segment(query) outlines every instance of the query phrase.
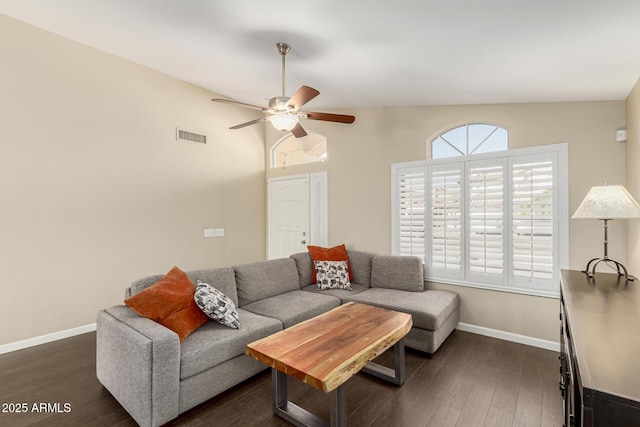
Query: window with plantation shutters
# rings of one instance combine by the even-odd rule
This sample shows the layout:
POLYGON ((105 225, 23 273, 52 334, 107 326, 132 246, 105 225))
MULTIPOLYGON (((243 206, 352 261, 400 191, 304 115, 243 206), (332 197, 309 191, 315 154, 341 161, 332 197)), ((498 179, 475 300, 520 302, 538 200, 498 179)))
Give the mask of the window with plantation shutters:
POLYGON ((513 268, 514 284, 522 287, 541 286, 554 279, 554 235, 558 233, 555 229, 554 213, 556 201, 554 183, 554 158, 548 155, 515 157, 512 163, 512 210, 513 268))
POLYGON ((554 144, 457 158, 396 164, 392 165, 393 185, 392 230, 393 254, 418 256, 425 262, 425 278, 431 281, 546 296, 557 296, 559 292, 559 270, 566 267, 568 255, 567 144, 554 144))
POLYGON ((505 206, 504 200, 505 196, 504 181, 505 174, 504 159, 467 162, 467 209, 468 213, 467 228, 468 241, 467 250, 468 264, 467 277, 493 283, 502 284, 504 276, 505 244, 504 240, 505 206))
POLYGON ((443 165, 434 165, 429 168, 430 172, 430 212, 429 216, 430 240, 427 244, 430 262, 430 270, 443 277, 460 277, 462 265, 462 190, 461 186, 463 173, 459 164, 447 164, 443 165))
POLYGON ((425 251, 425 222, 424 218, 425 212, 425 200, 424 196, 425 186, 425 178, 424 167, 418 167, 416 168, 407 168, 399 171, 396 182, 397 194, 398 227, 399 241, 398 254, 403 255, 413 255, 418 256, 424 259, 425 251))

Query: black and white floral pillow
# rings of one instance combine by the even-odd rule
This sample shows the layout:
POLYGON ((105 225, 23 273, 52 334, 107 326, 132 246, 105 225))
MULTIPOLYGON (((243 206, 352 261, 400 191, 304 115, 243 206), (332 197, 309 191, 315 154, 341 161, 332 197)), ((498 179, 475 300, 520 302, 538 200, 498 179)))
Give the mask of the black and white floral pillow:
POLYGON ((232 300, 219 290, 212 286, 198 279, 194 296, 196 304, 207 316, 223 325, 227 326, 231 328, 238 329, 240 325, 238 312, 232 300))
POLYGON ((314 261, 316 271, 317 285, 317 290, 337 289, 352 290, 351 284, 349 280, 348 267, 347 261, 314 261))

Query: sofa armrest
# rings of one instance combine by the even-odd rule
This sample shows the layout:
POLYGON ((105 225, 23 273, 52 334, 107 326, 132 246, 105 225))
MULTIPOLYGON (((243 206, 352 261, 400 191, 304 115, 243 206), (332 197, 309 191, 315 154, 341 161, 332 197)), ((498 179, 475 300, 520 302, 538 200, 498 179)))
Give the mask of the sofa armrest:
POLYGON ((156 322, 140 316, 124 305, 119 305, 97 312, 96 369, 97 377, 103 385, 127 411, 139 425, 154 427, 164 424, 178 416, 179 410, 180 342, 177 334, 156 322))

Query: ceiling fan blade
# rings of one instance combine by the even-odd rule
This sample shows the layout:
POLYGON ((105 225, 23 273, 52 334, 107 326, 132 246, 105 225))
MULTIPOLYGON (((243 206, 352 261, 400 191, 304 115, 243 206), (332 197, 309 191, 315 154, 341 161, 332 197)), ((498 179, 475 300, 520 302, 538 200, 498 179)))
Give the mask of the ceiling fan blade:
POLYGON ((224 103, 235 105, 236 105, 257 110, 264 112, 267 109, 262 107, 254 105, 226 99, 216 98, 214 98, 210 101, 224 103))
POLYGON ((302 126, 298 123, 291 131, 293 135, 297 138, 301 138, 302 137, 307 136, 307 133, 302 126))
POLYGON ((343 123, 348 124, 352 124, 355 120, 355 116, 328 113, 316 112, 304 112, 304 113, 308 119, 335 122, 343 123))
POLYGON ((262 117, 264 118, 259 118, 251 121, 236 125, 229 128, 230 129, 238 129, 246 127, 266 120, 266 118, 262 117))
POLYGON ((292 95, 287 104, 289 106, 293 107, 296 111, 312 99, 319 95, 320 92, 313 88, 303 85, 292 95))

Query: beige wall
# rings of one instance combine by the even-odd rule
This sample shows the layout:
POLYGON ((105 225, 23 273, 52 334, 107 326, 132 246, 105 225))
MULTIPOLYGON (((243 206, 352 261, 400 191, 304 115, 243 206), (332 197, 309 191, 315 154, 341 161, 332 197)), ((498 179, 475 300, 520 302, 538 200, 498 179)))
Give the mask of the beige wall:
MULTIPOLYGON (((124 287, 135 278, 168 270, 173 264, 188 269, 245 262, 265 258, 265 160, 263 128, 256 126, 236 132, 226 130, 227 126, 254 118, 251 112, 210 103, 207 91, 34 28, 0 15, 0 55, 4 58, 0 73, 0 272, 0 323, 11 326, 0 330, 0 344, 93 323, 98 309, 121 302, 124 287), (208 146, 175 142, 175 126, 208 134, 208 146), (225 238, 203 239, 203 228, 225 227, 225 238)), ((390 253, 390 164, 425 158, 426 140, 442 130, 467 121, 491 121, 510 129, 512 148, 569 141, 570 214, 593 184, 625 182, 625 144, 615 143, 614 131, 625 126, 625 102, 591 103, 537 104, 360 109, 345 111, 358 117, 352 126, 305 121, 305 127, 328 136, 329 158, 323 163, 267 171, 267 177, 327 170, 329 175, 329 244, 347 243, 348 247, 382 254, 390 253)), ((462 322, 557 341, 557 300, 444 285, 433 285, 454 290, 462 296, 462 322)), ((571 221, 570 268, 582 268, 587 258, 601 254, 601 225, 596 221, 571 221)), ((640 91, 637 86, 627 102, 628 151, 632 167, 638 163, 638 118, 640 91)), ((626 224, 612 222, 610 255, 625 262, 626 224)), ((626 184, 636 192, 640 189, 640 176, 631 166, 626 184)), ((266 138, 269 148, 280 135, 268 127, 266 138)))
POLYGON ((97 310, 123 301, 124 289, 131 281, 144 275, 166 272, 174 265, 187 269, 229 265, 265 258, 265 184, 263 127, 254 127, 241 133, 226 130, 229 125, 256 118, 250 112, 210 102, 211 93, 140 66, 37 29, 0 15, 0 228, 0 345, 57 331, 94 323, 97 310), (205 146, 175 141, 175 126, 207 134, 209 143, 205 146), (203 239, 203 228, 226 228, 226 237, 203 239))
MULTIPOLYGON (((612 102, 528 104, 356 109, 341 112, 356 115, 356 122, 352 125, 331 124, 306 120, 304 126, 328 136, 328 158, 326 162, 266 171, 268 177, 327 170, 329 183, 329 241, 331 245, 343 243, 352 248, 386 255, 391 251, 390 165, 394 163, 426 158, 426 140, 449 127, 469 121, 484 121, 497 123, 509 128, 511 148, 565 142, 569 143, 569 212, 573 213, 591 186, 625 182, 625 145, 615 142, 615 131, 625 126, 625 102, 612 102)), ((547 340, 558 341, 558 300, 455 286, 432 285, 456 291, 462 298, 461 322, 547 340)), ((602 254, 602 224, 598 221, 570 220, 570 268, 581 269, 589 258, 602 254)), ((625 222, 612 222, 610 229, 610 256, 624 260, 626 251, 625 222)), ((267 126, 267 149, 282 135, 267 126)))
MULTIPOLYGON (((626 187, 636 200, 640 202, 640 78, 626 100, 626 127, 627 131, 626 154, 626 187)), ((627 220, 628 237, 627 235, 627 262, 626 266, 631 274, 640 277, 640 219, 627 220)))

